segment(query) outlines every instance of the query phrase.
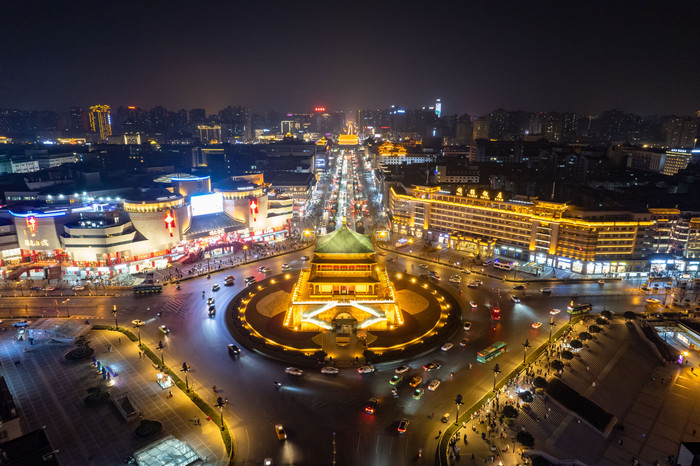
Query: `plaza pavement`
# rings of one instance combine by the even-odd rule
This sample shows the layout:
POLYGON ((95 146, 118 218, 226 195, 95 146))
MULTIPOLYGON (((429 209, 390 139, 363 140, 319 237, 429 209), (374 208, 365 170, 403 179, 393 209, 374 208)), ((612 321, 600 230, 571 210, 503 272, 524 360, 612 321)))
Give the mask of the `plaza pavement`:
POLYGON ((228 465, 228 459, 217 425, 207 420, 203 413, 176 387, 172 387, 173 398, 166 398, 169 390, 162 390, 156 383, 156 371, 151 361, 144 356, 140 359, 137 345, 120 333, 109 331, 91 331, 87 333, 98 360, 115 368, 118 373, 113 386, 108 388, 112 395, 128 392, 140 409, 144 419, 156 420, 162 423, 163 429, 159 435, 147 440, 138 439, 133 432, 140 422, 125 423, 110 404, 96 408, 88 408, 84 402, 88 388, 102 384, 101 377, 88 360, 73 362, 66 361, 63 356, 73 345, 45 343, 31 346, 25 341, 20 342, 13 340, 14 331, 0 333, 0 353, 1 373, 5 378, 21 415, 23 433, 44 426, 53 447, 59 450, 58 457, 63 465, 117 465, 138 449, 163 436, 170 434, 189 444, 208 465, 228 465), (200 417, 201 427, 194 424, 194 415, 200 417))

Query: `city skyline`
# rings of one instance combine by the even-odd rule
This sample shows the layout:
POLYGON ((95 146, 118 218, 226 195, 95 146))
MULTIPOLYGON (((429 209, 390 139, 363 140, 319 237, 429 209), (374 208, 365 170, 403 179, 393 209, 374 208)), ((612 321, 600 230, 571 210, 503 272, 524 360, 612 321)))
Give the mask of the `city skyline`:
POLYGON ((685 2, 668 5, 652 1, 633 11, 621 3, 553 9, 550 4, 488 6, 381 3, 331 11, 311 3, 305 10, 255 5, 211 5, 198 9, 175 8, 154 2, 135 10, 128 5, 75 10, 56 5, 40 7, 19 3, 7 5, 0 33, 7 63, 0 75, 0 101, 2 107, 58 110, 101 103, 142 107, 205 108, 211 113, 227 103, 244 105, 259 112, 281 109, 300 111, 319 105, 350 111, 363 108, 386 108, 393 104, 415 109, 442 98, 444 114, 483 114, 498 108, 595 114, 615 107, 640 115, 667 114, 694 115, 700 106, 699 65, 679 52, 700 46, 692 31, 695 3, 685 2))

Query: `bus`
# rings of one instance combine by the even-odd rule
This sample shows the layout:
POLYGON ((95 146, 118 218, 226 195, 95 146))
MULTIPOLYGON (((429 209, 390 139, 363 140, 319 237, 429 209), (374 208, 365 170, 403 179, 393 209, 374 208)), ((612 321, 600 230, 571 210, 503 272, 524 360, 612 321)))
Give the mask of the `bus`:
POLYGON ((491 319, 496 320, 500 320, 501 314, 500 305, 498 301, 494 299, 492 299, 490 305, 490 313, 491 319))
POLYGON ((477 353, 477 362, 485 363, 490 360, 506 352, 507 345, 508 344, 502 341, 498 341, 489 347, 477 353))
POLYGON ((493 263, 494 268, 498 269, 507 270, 509 271, 514 269, 515 265, 515 262, 511 261, 506 261, 498 259, 495 259, 493 263))
POLYGON ((161 293, 163 291, 163 287, 161 285, 149 284, 143 284, 132 287, 135 294, 161 293))
POLYGON ((567 307, 567 312, 572 315, 575 315, 589 313, 592 309, 592 304, 576 304, 572 301, 567 307))

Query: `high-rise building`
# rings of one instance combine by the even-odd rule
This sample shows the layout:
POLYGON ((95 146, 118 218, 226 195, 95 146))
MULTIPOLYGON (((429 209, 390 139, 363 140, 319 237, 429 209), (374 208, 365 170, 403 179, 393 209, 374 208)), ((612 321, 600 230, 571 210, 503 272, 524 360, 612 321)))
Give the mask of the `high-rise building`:
POLYGON ((88 130, 88 116, 82 107, 71 107, 70 110, 69 128, 68 128, 70 132, 78 134, 85 134, 88 130))
POLYGON ((112 135, 111 123, 110 108, 108 105, 96 105, 90 107, 89 119, 90 129, 93 133, 98 134, 101 141, 105 141, 108 137, 112 135))
POLYGON ((202 123, 206 121, 206 113, 205 109, 200 109, 194 108, 196 109, 191 109, 189 113, 189 119, 190 123, 202 123))

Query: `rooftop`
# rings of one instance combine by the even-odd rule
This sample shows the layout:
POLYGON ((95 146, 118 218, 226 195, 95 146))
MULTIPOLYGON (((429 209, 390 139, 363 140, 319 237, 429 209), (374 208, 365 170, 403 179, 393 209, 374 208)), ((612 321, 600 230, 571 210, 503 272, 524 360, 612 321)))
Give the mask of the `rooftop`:
POLYGON ((337 230, 327 235, 319 237, 316 248, 314 252, 324 254, 371 254, 375 252, 373 247, 368 237, 350 230, 346 225, 344 225, 337 230))

